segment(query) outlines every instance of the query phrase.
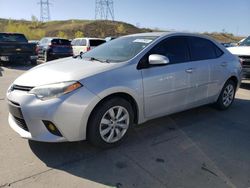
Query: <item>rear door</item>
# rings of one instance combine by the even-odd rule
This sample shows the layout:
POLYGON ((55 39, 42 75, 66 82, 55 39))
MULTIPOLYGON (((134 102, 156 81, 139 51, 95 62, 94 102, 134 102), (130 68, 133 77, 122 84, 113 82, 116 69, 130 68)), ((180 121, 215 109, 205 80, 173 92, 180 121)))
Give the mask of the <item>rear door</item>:
POLYGON ((214 91, 216 90, 213 89, 215 82, 215 80, 213 80, 215 74, 217 74, 216 71, 215 65, 217 60, 217 54, 215 48, 215 46, 212 41, 209 40, 204 38, 197 37, 191 36, 193 37, 188 37, 187 36, 190 49, 191 58, 191 62, 189 62, 190 71, 189 73, 192 78, 195 81, 191 84, 194 88, 193 92, 189 94, 190 98, 190 104, 193 105, 198 106, 198 105, 210 102, 210 97, 214 95, 214 91))
POLYGON ((149 55, 154 54, 158 54, 166 56, 170 59, 170 63, 166 65, 162 66, 156 66, 148 65, 150 67, 142 69, 143 84, 144 90, 144 103, 145 115, 147 118, 151 118, 178 111, 182 110, 186 108, 189 90, 191 89, 189 75, 185 72, 188 67, 189 55, 188 46, 185 37, 171 37, 161 42, 152 49, 148 54, 144 56, 140 63, 143 64, 148 64, 148 59, 149 55))

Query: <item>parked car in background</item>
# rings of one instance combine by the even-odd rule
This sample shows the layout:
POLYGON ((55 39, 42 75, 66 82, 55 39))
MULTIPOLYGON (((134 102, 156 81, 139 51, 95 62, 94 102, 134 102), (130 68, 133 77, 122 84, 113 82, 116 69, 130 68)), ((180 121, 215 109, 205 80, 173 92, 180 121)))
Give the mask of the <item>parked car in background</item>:
POLYGON ((238 58, 231 54, 221 45, 215 41, 202 35, 172 32, 174 33, 144 33, 125 36, 101 45, 77 58, 66 58, 50 64, 42 65, 25 73, 15 80, 8 90, 7 95, 9 106, 9 125, 24 138, 40 141, 51 142, 76 141, 88 139, 92 144, 102 147, 112 147, 123 141, 132 125, 139 124, 155 118, 192 108, 211 103, 215 103, 219 109, 224 110, 228 109, 234 101, 235 94, 241 82, 241 66, 238 58))
POLYGON ((71 43, 73 48, 73 56, 76 56, 81 55, 86 52, 106 42, 104 39, 98 38, 78 38, 74 39, 71 43))
POLYGON ((227 48, 231 53, 237 56, 241 59, 243 70, 243 77, 247 77, 246 78, 250 77, 250 36, 244 40, 240 42, 239 46, 227 48))
POLYGON ((66 39, 50 37, 46 37, 46 38, 41 39, 37 47, 38 58, 44 60, 45 62, 60 58, 72 56, 73 54, 72 46, 70 41, 66 39))
POLYGON ((28 43, 28 41, 24 35, 19 33, 0 33, 0 62, 16 63, 20 62, 25 63, 37 64, 36 48, 36 44, 28 43))

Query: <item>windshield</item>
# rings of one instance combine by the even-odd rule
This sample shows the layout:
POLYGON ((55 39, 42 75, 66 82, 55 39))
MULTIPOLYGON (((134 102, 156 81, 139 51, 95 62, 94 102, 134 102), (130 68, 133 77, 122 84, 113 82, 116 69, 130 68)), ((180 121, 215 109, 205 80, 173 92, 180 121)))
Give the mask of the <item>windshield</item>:
POLYGON ((110 62, 123 62, 128 60, 134 57, 153 41, 158 37, 155 36, 130 36, 126 37, 122 37, 103 44, 88 52, 81 56, 83 58, 97 59, 110 62))
POLYGON ((244 41, 240 43, 240 46, 250 46, 250 35, 249 37, 244 40, 244 41))

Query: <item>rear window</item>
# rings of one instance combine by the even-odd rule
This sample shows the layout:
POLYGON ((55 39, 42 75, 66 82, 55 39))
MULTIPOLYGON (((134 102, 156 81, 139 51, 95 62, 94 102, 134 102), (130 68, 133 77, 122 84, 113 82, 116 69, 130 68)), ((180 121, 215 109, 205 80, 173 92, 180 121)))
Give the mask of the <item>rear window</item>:
POLYGON ((208 40, 203 38, 195 37, 188 37, 189 45, 190 45, 191 55, 191 59, 195 61, 200 60, 214 59, 217 58, 223 54, 223 53, 215 44, 208 40))
POLYGON ((64 39, 53 39, 51 42, 51 44, 56 45, 65 45, 70 46, 71 44, 72 43, 68 40, 64 39))
POLYGON ((105 40, 90 40, 90 46, 95 46, 93 47, 98 46, 106 42, 105 40))
POLYGON ((24 42, 24 43, 28 42, 24 35, 20 34, 14 34, 0 33, 0 42, 24 42))

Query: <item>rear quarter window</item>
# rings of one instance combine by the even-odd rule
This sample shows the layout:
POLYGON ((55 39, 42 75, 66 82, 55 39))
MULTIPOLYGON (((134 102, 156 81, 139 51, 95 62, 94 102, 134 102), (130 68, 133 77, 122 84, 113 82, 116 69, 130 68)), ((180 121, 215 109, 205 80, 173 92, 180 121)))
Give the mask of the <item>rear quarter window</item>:
POLYGON ((218 47, 212 42, 210 40, 198 37, 188 37, 188 39, 191 55, 191 60, 195 61, 200 60, 214 59, 219 57, 223 54, 222 50, 218 47))

